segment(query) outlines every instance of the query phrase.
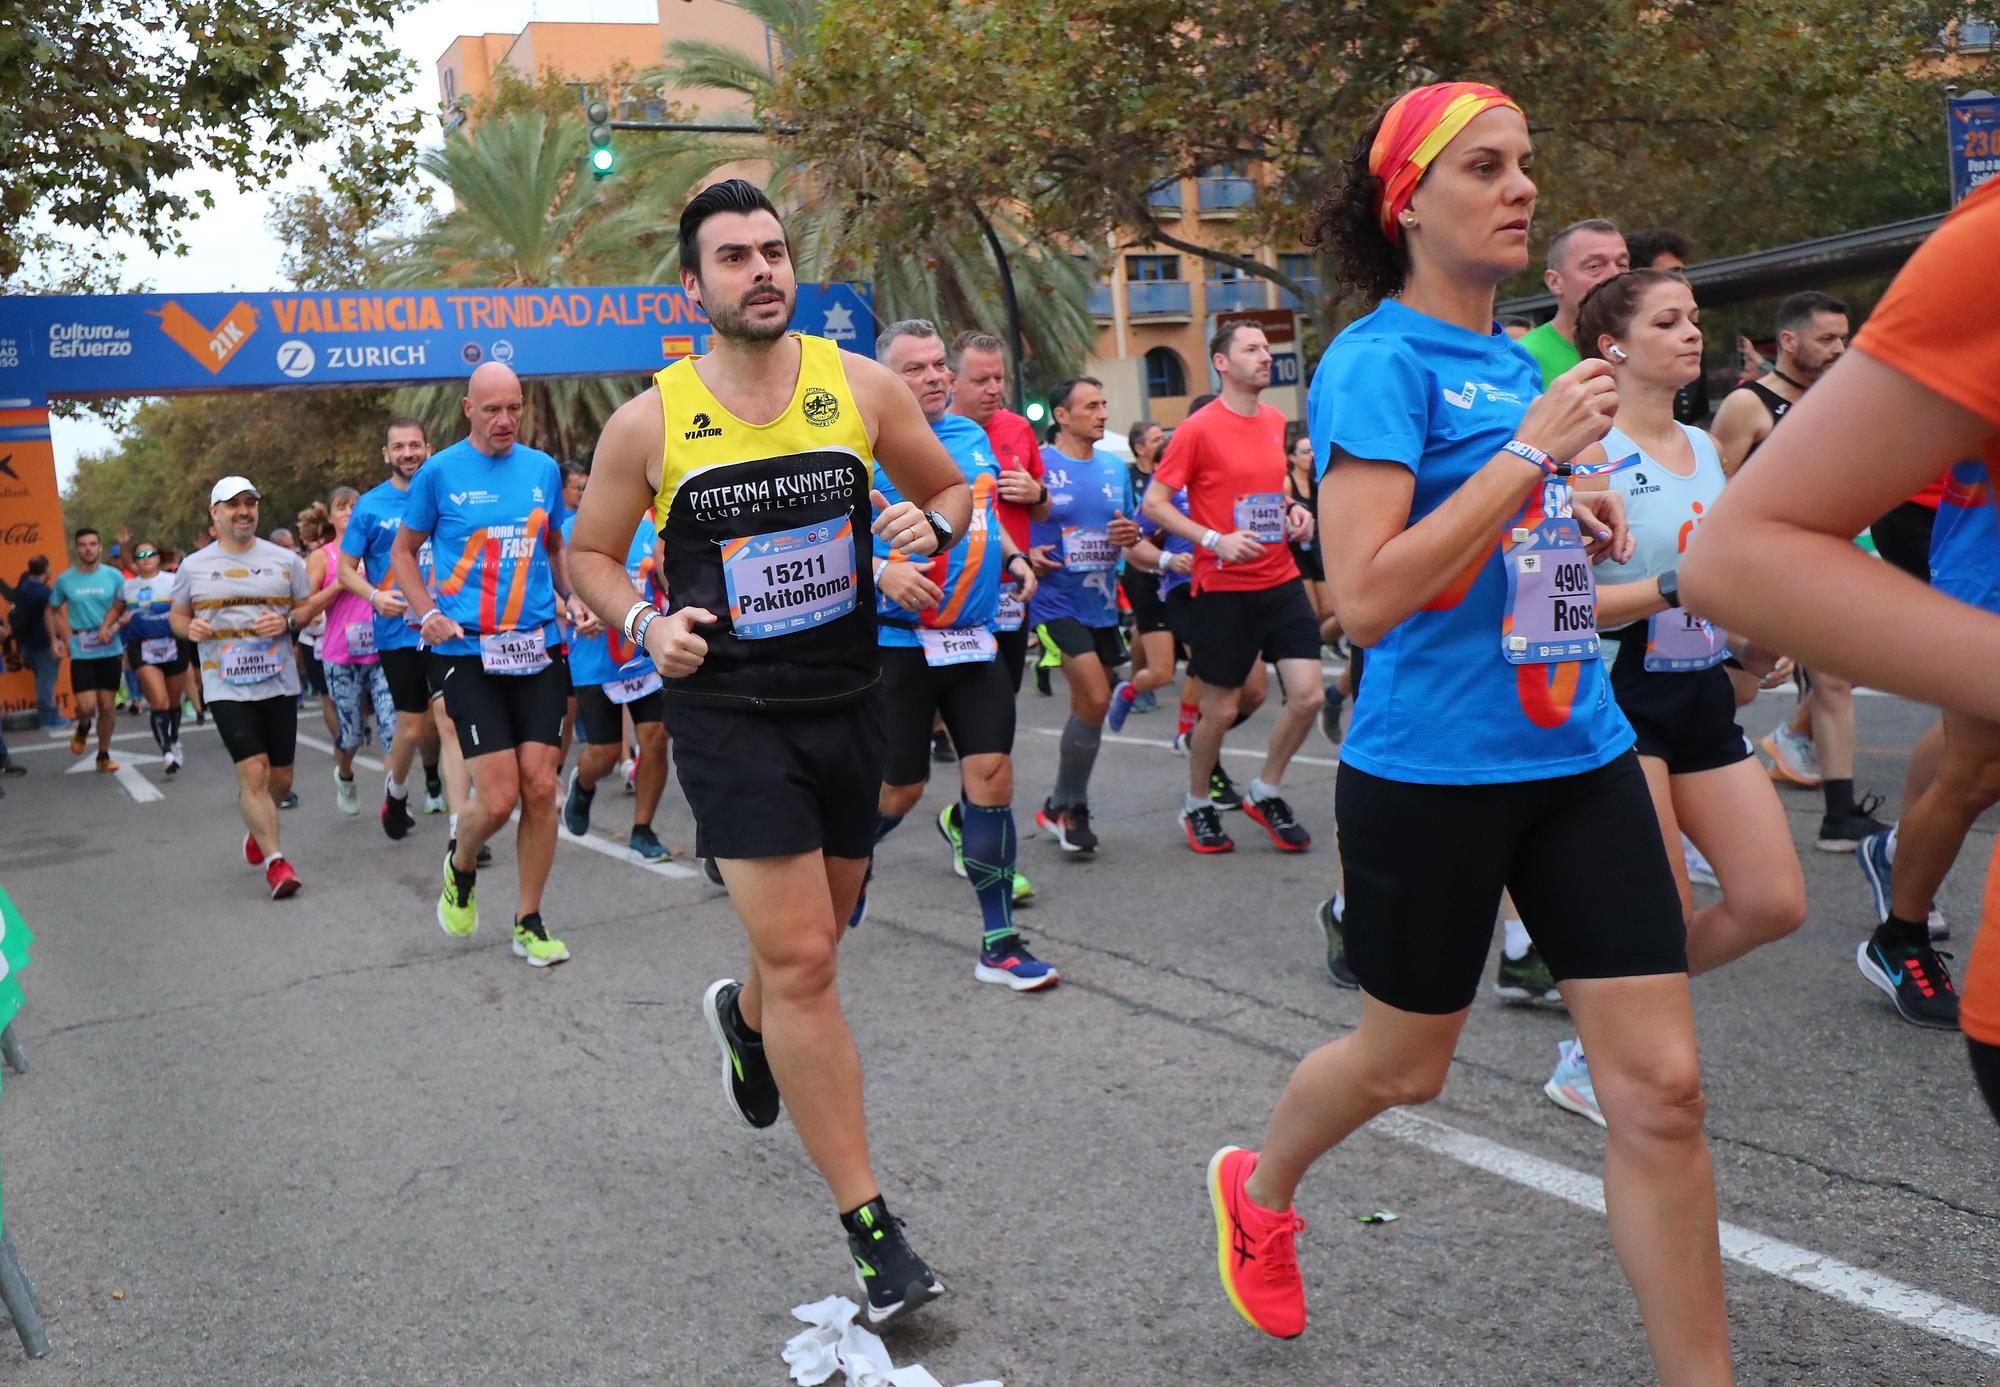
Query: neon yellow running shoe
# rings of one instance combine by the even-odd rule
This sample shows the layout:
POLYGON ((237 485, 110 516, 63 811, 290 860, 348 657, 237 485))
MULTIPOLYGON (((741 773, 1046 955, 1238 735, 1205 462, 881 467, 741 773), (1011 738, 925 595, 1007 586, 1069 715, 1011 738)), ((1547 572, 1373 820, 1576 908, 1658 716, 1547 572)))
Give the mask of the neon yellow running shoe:
POLYGON ((1016 869, 1012 884, 1012 901, 1017 904, 1030 900, 1035 894, 1034 889, 1028 878, 1016 869))
POLYGON ((539 913, 534 912, 515 922, 512 949, 515 956, 525 959, 532 967, 545 967, 567 961, 571 957, 563 942, 549 935, 539 913))
POLYGON ((448 849, 443 865, 443 886, 436 909, 436 917, 442 929, 454 938, 470 938, 475 931, 478 917, 474 894, 476 873, 459 874, 453 865, 452 851, 448 849))

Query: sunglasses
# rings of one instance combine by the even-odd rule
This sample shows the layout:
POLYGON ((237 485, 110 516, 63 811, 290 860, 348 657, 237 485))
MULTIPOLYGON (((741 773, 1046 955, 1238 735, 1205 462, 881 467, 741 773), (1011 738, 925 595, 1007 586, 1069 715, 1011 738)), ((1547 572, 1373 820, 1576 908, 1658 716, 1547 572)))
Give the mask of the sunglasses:
POLYGON ((157 557, 157 551, 152 549, 141 549, 136 551, 134 557, 137 559, 144 559, 157 557))

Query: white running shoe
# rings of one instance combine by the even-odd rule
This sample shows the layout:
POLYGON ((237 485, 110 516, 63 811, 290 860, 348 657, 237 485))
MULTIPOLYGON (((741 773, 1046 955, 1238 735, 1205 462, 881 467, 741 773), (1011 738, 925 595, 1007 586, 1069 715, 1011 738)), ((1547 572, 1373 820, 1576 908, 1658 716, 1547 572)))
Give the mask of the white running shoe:
POLYGON ((342 778, 336 768, 334 772, 336 787, 336 801, 339 811, 347 815, 358 815, 358 783, 352 778, 342 778))
POLYGON ((1803 786, 1818 787, 1822 782, 1823 776, 1816 748, 1809 737, 1792 731, 1788 726, 1782 725, 1761 740, 1759 746, 1772 761, 1770 772, 1773 778, 1803 786))
POLYGON ((1712 866, 1684 832, 1681 837, 1688 876, 1692 884, 1720 889, 1712 866))

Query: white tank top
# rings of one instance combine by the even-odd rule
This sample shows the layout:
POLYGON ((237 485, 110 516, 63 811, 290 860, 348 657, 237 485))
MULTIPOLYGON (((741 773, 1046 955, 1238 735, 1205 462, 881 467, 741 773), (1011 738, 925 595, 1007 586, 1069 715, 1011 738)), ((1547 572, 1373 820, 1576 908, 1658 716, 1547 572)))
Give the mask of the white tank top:
POLYGON ((1609 486, 1622 494, 1636 549, 1629 563, 1601 562, 1594 569, 1599 586, 1645 581, 1677 568, 1691 535, 1711 511, 1727 480, 1714 445, 1705 431, 1679 423, 1692 448, 1696 469, 1686 478, 1670 471, 1615 427, 1602 440, 1607 458, 1615 461, 1639 453, 1639 464, 1609 475, 1609 486))

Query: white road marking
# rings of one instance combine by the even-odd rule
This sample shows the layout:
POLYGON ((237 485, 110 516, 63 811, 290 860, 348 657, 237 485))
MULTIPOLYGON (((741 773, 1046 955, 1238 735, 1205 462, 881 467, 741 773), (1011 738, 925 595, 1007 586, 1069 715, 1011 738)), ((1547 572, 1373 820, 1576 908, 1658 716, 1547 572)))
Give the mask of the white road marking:
MULTIPOLYGON (((1101 738, 1108 743, 1152 747, 1173 750, 1172 742, 1168 740, 1135 737, 1106 733, 1101 738)), ((1336 767, 1340 764, 1337 759, 1295 754, 1290 763, 1326 767, 1336 767)), ((1264 750, 1249 748, 1233 748, 1225 745, 1221 750, 1223 755, 1262 760, 1266 754, 1264 750)), ((1028 729, 1044 736, 1061 737, 1062 729, 1033 727, 1028 729)))
MULTIPOLYGON (((67 750, 68 733, 55 734, 56 739, 43 744, 10 747, 10 757, 19 755, 63 750, 67 750)), ((137 739, 152 740, 151 732, 132 732, 123 734, 114 734, 112 740, 114 744, 120 742, 137 739)), ((94 735, 91 743, 95 745, 94 735)))
MULTIPOLYGON (((120 763, 113 776, 136 803, 144 804, 165 799, 164 793, 129 764, 120 763)), ((72 775, 95 771, 94 755, 86 755, 67 769, 65 774, 72 775)))
MULTIPOLYGON (((580 838, 570 834, 558 821, 558 841, 589 849, 602 855, 663 877, 679 879, 691 879, 702 875, 697 870, 671 862, 647 863, 638 858, 627 846, 593 834, 580 838)), ((356 754, 352 759, 354 765, 386 775, 385 765, 376 758, 356 754)), ((331 756, 335 752, 332 744, 300 733, 298 742, 331 756)), ((519 821, 517 811, 511 821, 519 821)))
MULTIPOLYGON (((1951 1301, 1880 1274, 1726 1221, 1719 1224, 1722 1255, 1726 1260, 1770 1274, 1804 1288, 2000 1359, 2000 1317, 1951 1301)), ((1368 1129, 1599 1214, 1605 1210, 1602 1180, 1594 1176, 1470 1133, 1413 1111, 1395 1110, 1373 1119, 1368 1129)))

